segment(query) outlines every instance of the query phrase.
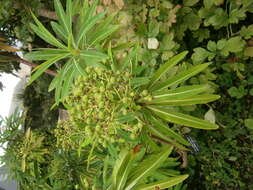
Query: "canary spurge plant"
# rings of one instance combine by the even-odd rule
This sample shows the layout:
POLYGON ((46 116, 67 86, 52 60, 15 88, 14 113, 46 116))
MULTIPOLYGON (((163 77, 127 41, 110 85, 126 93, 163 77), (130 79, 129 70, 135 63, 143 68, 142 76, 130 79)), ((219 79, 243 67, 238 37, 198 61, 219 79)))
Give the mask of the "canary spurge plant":
MULTIPOLYGON (((220 96, 205 93, 209 87, 205 85, 177 86, 193 76, 204 70, 209 64, 203 64, 195 66, 172 77, 164 80, 161 80, 169 69, 178 63, 186 56, 187 52, 182 52, 164 64, 151 76, 140 76, 138 71, 141 67, 134 61, 129 60, 124 66, 118 65, 115 62, 111 63, 111 69, 94 68, 90 67, 86 68, 88 75, 79 77, 75 82, 74 87, 72 91, 66 100, 66 104, 69 109, 69 119, 60 123, 56 132, 68 128, 67 124, 77 129, 78 133, 72 133, 68 139, 72 139, 76 144, 82 144, 82 139, 89 140, 95 145, 102 145, 105 147, 110 143, 129 144, 138 139, 141 134, 151 134, 165 140, 180 149, 185 149, 183 145, 190 145, 186 140, 167 126, 166 122, 176 123, 177 125, 210 130, 219 128, 218 126, 210 122, 181 113, 176 112, 173 108, 176 106, 181 106, 199 104, 204 104, 216 100, 220 96)), ((62 139, 61 134, 58 139, 62 139)))
POLYGON ((106 40, 111 34, 117 30, 118 26, 110 24, 115 16, 112 15, 108 16, 104 19, 106 11, 96 14, 97 0, 90 6, 88 1, 86 0, 78 6, 73 6, 72 0, 67 0, 66 5, 66 10, 65 12, 59 0, 54 0, 54 5, 58 20, 58 22, 51 22, 51 26, 56 36, 49 32, 37 18, 32 14, 33 17, 36 24, 31 24, 32 30, 42 39, 54 47, 39 49, 30 53, 26 54, 26 58, 35 61, 45 61, 35 69, 33 74, 29 83, 31 83, 39 77, 44 71, 57 62, 61 62, 64 64, 60 66, 58 73, 52 82, 49 88, 50 91, 55 89, 55 99, 57 104, 68 95, 72 83, 77 76, 85 74, 85 69, 86 65, 100 67, 104 67, 103 62, 108 56, 103 51, 102 42, 106 40))

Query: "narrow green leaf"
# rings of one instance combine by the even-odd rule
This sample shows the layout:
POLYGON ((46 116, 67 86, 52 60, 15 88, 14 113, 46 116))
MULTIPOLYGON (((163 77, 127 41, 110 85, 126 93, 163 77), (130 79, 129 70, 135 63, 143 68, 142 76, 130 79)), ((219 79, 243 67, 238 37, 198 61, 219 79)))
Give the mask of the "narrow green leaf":
POLYGON ((185 51, 173 57, 169 60, 156 71, 151 79, 148 87, 150 88, 155 85, 164 74, 166 74, 167 71, 172 67, 177 64, 187 55, 188 51, 185 51))
POLYGON ((205 63, 207 64, 203 64, 195 66, 194 66, 186 71, 182 72, 175 76, 170 78, 167 80, 163 82, 161 82, 157 84, 150 89, 153 91, 160 90, 164 88, 168 88, 169 87, 180 83, 186 80, 202 71, 208 67, 209 63, 205 63))
POLYGON ((65 78, 68 73, 72 73, 71 72, 73 68, 72 59, 69 59, 62 69, 60 74, 61 74, 60 80, 58 86, 56 86, 56 90, 55 94, 56 92, 55 99, 57 104, 59 104, 63 96, 63 87, 65 82, 65 78))
POLYGON ((162 133, 162 131, 161 131, 156 127, 151 125, 147 127, 148 131, 153 135, 160 138, 160 139, 164 140, 168 142, 172 145, 181 150, 187 150, 185 151, 190 150, 186 148, 182 145, 178 143, 174 140, 173 140, 167 136, 162 133))
POLYGON ((185 140, 182 136, 178 134, 163 123, 154 117, 150 114, 148 117, 149 121, 153 124, 154 128, 158 130, 163 135, 160 137, 165 137, 165 140, 167 140, 166 136, 170 137, 187 146, 191 145, 190 144, 187 140, 185 140))
POLYGON ((157 98, 147 103, 151 104, 162 105, 179 106, 191 105, 200 104, 206 104, 206 103, 214 101, 220 98, 220 96, 219 95, 207 94, 204 94, 200 95, 195 95, 190 97, 179 99, 180 98, 174 99, 167 99, 167 100, 163 98, 157 98))
POLYGON ((60 55, 68 53, 68 51, 67 50, 57 49, 51 49, 47 48, 49 49, 43 49, 36 51, 35 51, 25 54, 24 58, 26 59, 35 61, 44 60, 52 59, 53 57, 60 56, 60 55))
POLYGON ((75 68, 75 66, 72 61, 74 60, 71 61, 71 66, 68 72, 64 75, 63 74, 64 82, 62 87, 60 86, 57 88, 61 88, 62 92, 61 95, 61 101, 64 100, 64 99, 69 93, 72 86, 72 84, 76 75, 77 71, 78 72, 75 68))
POLYGON ((127 43, 122 43, 111 49, 114 51, 118 51, 128 49, 132 47, 137 43, 135 42, 125 42, 127 43))
MULTIPOLYGON (((94 0, 92 4, 90 8, 89 6, 88 10, 84 10, 85 12, 84 20, 88 21, 90 19, 95 15, 96 8, 98 4, 99 0, 95 0, 95 2, 94 0)), ((86 0, 84 1, 87 1, 87 5, 89 2, 86 0)), ((86 6, 88 7, 88 5, 86 6)))
POLYGON ((80 56, 82 56, 84 58, 92 58, 97 59, 101 61, 108 58, 109 57, 105 54, 101 52, 93 50, 82 50, 80 54, 80 56))
POLYGON ((134 162, 133 155, 130 154, 132 153, 128 153, 128 157, 127 158, 123 164, 124 167, 119 171, 118 175, 117 186, 116 190, 124 190, 125 185, 128 178, 130 172, 133 166, 133 160, 134 162))
POLYGON ((124 150, 120 152, 119 157, 116 162, 114 166, 114 167, 112 175, 112 189, 116 189, 118 190, 118 185, 121 180, 120 178, 123 176, 121 176, 124 171, 125 170, 127 166, 131 156, 127 150, 124 150))
POLYGON ((71 30, 70 30, 72 26, 70 25, 69 24, 69 20, 66 15, 61 3, 59 0, 54 0, 54 5, 57 16, 60 23, 63 27, 65 31, 68 34, 66 35, 70 35, 71 34, 71 30))
POLYGON ((171 187, 178 184, 182 182, 187 178, 190 176, 188 175, 182 175, 180 176, 172 177, 165 180, 163 180, 149 184, 141 185, 133 189, 136 190, 149 190, 162 189, 160 190, 165 189, 171 187))
POLYGON ((115 119, 115 121, 122 123, 124 123, 132 121, 136 119, 136 117, 134 113, 128 113, 128 114, 120 116, 115 119))
POLYGON ((165 120, 169 122, 171 122, 180 125, 196 128, 209 130, 213 130, 218 128, 218 126, 214 124, 204 120, 184 114, 170 111, 156 106, 147 106, 150 110, 154 112, 156 115, 165 120))
POLYGON ((65 31, 64 30, 62 26, 57 23, 52 21, 53 22, 50 22, 51 25, 53 30, 58 37, 64 42, 67 44, 68 38, 68 36, 67 36, 65 31))
POLYGON ((109 36, 114 32, 117 30, 118 30, 119 26, 109 26, 111 27, 106 30, 99 32, 97 32, 97 34, 94 38, 94 39, 90 41, 90 46, 94 46, 95 45, 109 36))
POLYGON ((33 24, 30 24, 31 27, 34 32, 41 38, 48 43, 54 46, 64 49, 67 47, 65 46, 56 39, 43 25, 35 16, 32 12, 32 16, 35 22, 38 26, 38 27, 33 24))
POLYGON ((82 51, 81 51, 80 55, 80 59, 84 61, 87 66, 99 67, 104 69, 108 69, 107 68, 104 64, 100 63, 98 63, 108 58, 109 57, 105 54, 97 51, 88 50, 84 50, 82 51))
POLYGON ((112 49, 111 44, 111 40, 109 43, 108 51, 107 51, 109 58, 111 62, 111 68, 115 73, 117 71, 117 67, 118 67, 116 62, 114 61, 112 49))
POLYGON ((92 44, 96 45, 96 43, 100 42, 100 41, 105 39, 106 37, 110 35, 118 29, 118 26, 110 25, 112 22, 116 14, 114 14, 107 16, 95 29, 95 31, 91 30, 88 34, 89 38, 86 40, 88 40, 88 44, 92 44))
POLYGON ((153 92, 152 94, 155 99, 160 98, 169 99, 173 99, 184 98, 199 94, 204 92, 208 90, 209 88, 209 86, 207 85, 193 85, 189 86, 184 86, 173 89, 167 90, 169 89, 166 89, 158 91, 153 92))
POLYGON ((67 0, 66 10, 66 14, 68 26, 71 34, 72 34, 72 23, 73 9, 72 0, 67 0))
POLYGON ((138 185, 138 183, 142 182, 143 179, 148 176, 155 170, 161 166, 173 149, 171 145, 171 147, 164 150, 160 153, 149 157, 142 162, 135 168, 132 169, 131 175, 124 190, 131 190, 134 186, 138 185))
POLYGON ((58 86, 60 78, 59 78, 61 71, 58 72, 58 73, 51 82, 48 89, 48 92, 51 92, 54 88, 55 90, 56 86, 58 86))
POLYGON ((54 57, 53 58, 48 60, 35 68, 36 72, 33 74, 32 75, 30 80, 28 84, 29 85, 35 80, 42 74, 43 74, 43 72, 56 62, 70 55, 71 54, 64 54, 54 57))
POLYGON ((73 61, 76 67, 76 68, 80 74, 81 75, 87 75, 86 70, 85 72, 85 67, 83 65, 85 64, 83 63, 79 60, 78 62, 75 57, 73 60, 73 61))
POLYGON ((104 12, 100 13, 97 15, 93 17, 86 23, 82 25, 78 34, 77 43, 79 47, 81 41, 85 36, 85 35, 98 21, 99 20, 103 18, 106 13, 107 12, 104 12))
POLYGON ((145 143, 145 145, 147 145, 149 147, 152 152, 158 152, 160 149, 160 147, 155 143, 153 139, 152 140, 149 134, 148 135, 149 131, 148 132, 147 127, 144 127, 141 132, 141 136, 140 136, 143 141, 141 141, 145 143))
POLYGON ((131 78, 130 85, 134 87, 138 87, 146 84, 150 82, 148 81, 150 81, 148 77, 136 77, 132 79, 131 78))

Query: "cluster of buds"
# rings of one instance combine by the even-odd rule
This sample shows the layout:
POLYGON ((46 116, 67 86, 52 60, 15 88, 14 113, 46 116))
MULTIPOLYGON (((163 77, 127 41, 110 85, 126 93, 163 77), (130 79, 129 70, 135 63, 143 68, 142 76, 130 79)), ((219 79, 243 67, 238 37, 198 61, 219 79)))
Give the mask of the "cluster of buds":
MULTIPOLYGON (((105 70, 100 68, 86 67, 87 76, 81 76, 76 80, 72 91, 66 100, 66 102, 69 106, 69 121, 58 125, 65 125, 71 123, 71 127, 75 126, 85 134, 85 136, 96 139, 99 144, 105 147, 109 143, 119 142, 120 143, 125 143, 125 140, 117 134, 119 129, 129 133, 131 138, 134 139, 138 134, 142 128, 142 122, 137 118, 130 122, 119 122, 117 118, 126 116, 131 113, 135 113, 141 110, 141 106, 138 100, 144 100, 148 101, 152 98, 146 90, 138 92, 132 88, 130 82, 132 77, 129 71, 122 72, 118 71, 114 72, 110 70, 105 70)), ((67 128, 63 126, 58 126, 58 128, 67 128)))
POLYGON ((61 120, 60 122, 59 120, 57 127, 54 131, 54 134, 57 140, 57 146, 61 147, 66 150, 73 149, 78 149, 78 147, 83 138, 79 138, 82 133, 81 129, 72 124, 75 124, 70 121, 71 120, 61 120))

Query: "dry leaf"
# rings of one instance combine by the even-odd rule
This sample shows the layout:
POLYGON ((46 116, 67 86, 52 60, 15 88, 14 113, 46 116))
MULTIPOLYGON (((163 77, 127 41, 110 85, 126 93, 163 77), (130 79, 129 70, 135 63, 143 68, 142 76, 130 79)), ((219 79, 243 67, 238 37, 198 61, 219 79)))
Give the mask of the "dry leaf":
POLYGON ((11 46, 10 46, 7 44, 0 42, 0 50, 4 50, 10 52, 14 52, 21 51, 19 49, 15 48, 14 48, 11 46))
POLYGON ((103 5, 108 6, 106 5, 111 5, 111 0, 102 0, 103 5))
POLYGON ((122 0, 113 0, 116 5, 119 9, 122 9, 124 5, 124 1, 122 0))
POLYGON ((97 14, 102 13, 100 12, 104 12, 104 10, 103 6, 99 5, 98 5, 96 9, 97 14))
POLYGON ((0 37, 0 41, 6 41, 6 39, 0 37))

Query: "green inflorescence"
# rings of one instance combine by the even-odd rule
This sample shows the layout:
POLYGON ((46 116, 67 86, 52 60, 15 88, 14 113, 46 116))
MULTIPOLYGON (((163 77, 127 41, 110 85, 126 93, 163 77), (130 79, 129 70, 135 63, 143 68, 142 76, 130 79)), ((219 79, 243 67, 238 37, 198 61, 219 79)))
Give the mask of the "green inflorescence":
POLYGON ((153 98, 146 89, 140 92, 131 87, 131 83, 132 77, 129 71, 120 72, 120 71, 115 72, 99 68, 86 67, 87 76, 81 76, 76 80, 72 91, 65 101, 70 108, 69 110, 69 118, 67 121, 63 121, 59 123, 55 134, 63 137, 62 141, 58 138, 60 142, 66 144, 67 139, 66 134, 60 134, 60 128, 65 129, 73 126, 78 129, 77 133, 84 133, 84 136, 91 138, 104 147, 109 143, 127 143, 125 139, 119 134, 118 130, 129 133, 130 138, 134 140, 141 130, 143 125, 142 121, 138 118, 134 116, 142 107, 139 100, 149 100, 153 98))

